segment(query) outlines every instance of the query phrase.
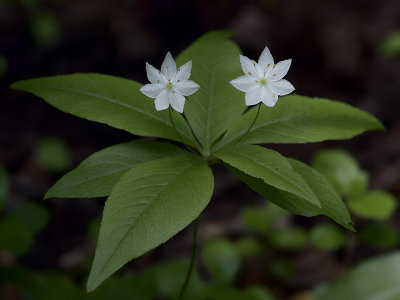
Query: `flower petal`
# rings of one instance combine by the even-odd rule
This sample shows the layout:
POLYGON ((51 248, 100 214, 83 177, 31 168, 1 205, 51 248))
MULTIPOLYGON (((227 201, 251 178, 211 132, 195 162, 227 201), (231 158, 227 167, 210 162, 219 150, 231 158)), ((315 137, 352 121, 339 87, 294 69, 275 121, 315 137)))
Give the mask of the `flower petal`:
POLYGON ((245 102, 247 106, 258 104, 261 100, 261 86, 258 85, 251 88, 246 92, 245 97, 245 102))
POLYGON ((148 79, 151 83, 155 84, 159 83, 160 84, 165 82, 165 79, 161 72, 154 67, 148 63, 146 61, 146 70, 148 79))
POLYGON ((244 75, 230 81, 230 84, 240 91, 246 92, 252 87, 257 85, 254 78, 248 75, 244 75))
POLYGON ((289 60, 285 60, 278 63, 272 68, 269 69, 267 75, 268 78, 272 81, 277 81, 283 78, 287 73, 290 67, 292 60, 293 59, 287 59, 289 60))
POLYGON ((192 62, 191 60, 189 61, 180 67, 178 69, 173 82, 176 83, 186 81, 188 80, 191 74, 192 62))
POLYGON ((267 68, 274 65, 274 60, 272 56, 268 47, 266 46, 260 56, 258 62, 259 65, 265 68, 267 68))
POLYGON ((165 77, 168 80, 173 80, 175 76, 177 71, 176 68, 176 64, 170 52, 169 51, 166 55, 161 67, 161 72, 165 77))
POLYGON ((187 80, 189 81, 185 81, 177 83, 176 83, 175 87, 175 91, 179 94, 184 96, 188 96, 191 95, 197 91, 200 87, 198 84, 191 80, 187 80))
POLYGON ((178 111, 179 113, 183 113, 184 106, 185 102, 185 97, 176 93, 169 93, 169 102, 174 110, 178 111))
POLYGON ((292 84, 288 81, 284 79, 282 79, 278 81, 273 81, 268 84, 268 86, 271 90, 273 94, 274 93, 278 95, 286 95, 294 91, 295 89, 292 84))
POLYGON ((274 93, 268 87, 264 87, 262 88, 263 90, 261 94, 262 96, 262 102, 266 105, 270 107, 273 107, 276 103, 278 99, 278 95, 274 93))
POLYGON ((164 89, 156 98, 154 103, 155 103, 156 110, 158 111, 167 109, 169 107, 169 103, 167 95, 168 94, 164 89))
POLYGON ((140 91, 147 96, 151 98, 156 98, 164 89, 164 87, 162 85, 158 84, 146 84, 140 88, 140 91))
POLYGON ((248 57, 240 55, 240 61, 242 68, 243 71, 245 75, 249 75, 254 77, 255 78, 259 78, 259 70, 257 70, 257 63, 254 61, 249 59, 248 57))

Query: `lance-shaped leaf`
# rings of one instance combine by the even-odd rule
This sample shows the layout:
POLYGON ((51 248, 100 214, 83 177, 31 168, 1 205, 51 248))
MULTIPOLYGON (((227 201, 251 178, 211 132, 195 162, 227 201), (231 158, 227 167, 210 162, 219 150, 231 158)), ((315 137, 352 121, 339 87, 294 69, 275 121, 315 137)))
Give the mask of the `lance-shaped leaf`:
POLYGON ((271 108, 263 105, 262 104, 259 115, 254 125, 247 134, 243 136, 251 125, 255 118, 257 111, 257 107, 252 108, 241 117, 237 121, 226 133, 221 141, 214 149, 219 149, 240 139, 240 143, 250 144, 265 143, 298 143, 317 142, 325 140, 347 139, 364 132, 363 131, 385 129, 380 121, 366 112, 351 106, 347 104, 320 98, 312 98, 304 96, 295 95, 291 95, 280 98, 275 107, 271 108))
POLYGON ((296 173, 287 159, 277 152, 260 146, 252 145, 242 145, 237 145, 229 146, 215 153, 216 158, 217 157, 227 164, 253 177, 260 179, 265 183, 283 191, 291 193, 298 196, 307 202, 317 206, 321 206, 319 200, 307 184, 303 177, 296 173))
POLYGON ((303 163, 294 159, 288 159, 294 171, 301 175, 311 189, 318 198, 321 205, 320 207, 304 200, 304 199, 292 193, 278 189, 266 183, 262 180, 248 175, 234 168, 229 168, 239 179, 267 200, 293 213, 309 217, 321 214, 327 215, 341 225, 348 229, 353 230, 351 218, 349 213, 344 203, 339 195, 330 183, 319 172, 303 163))
MULTIPOLYGON (((55 76, 32 79, 14 83, 11 88, 32 93, 42 98, 50 104, 63 111, 86 119, 103 123, 122 129, 137 135, 159 137, 180 141, 180 139, 172 125, 167 111, 160 112, 156 111, 153 102, 139 91, 142 85, 134 81, 107 75, 91 73, 79 73, 75 74, 55 76)), ((176 115, 174 122, 181 135, 186 138, 186 142, 193 146, 197 144, 181 115, 176 115)))
POLYGON ((89 291, 93 290, 103 281, 130 260, 139 256, 165 242, 199 216, 209 202, 214 186, 212 173, 205 160, 193 155, 186 157, 160 159, 140 164, 124 174, 115 186, 106 202, 95 257, 87 286, 89 291))
POLYGON ((225 31, 217 31, 206 34, 201 37, 179 55, 177 59, 177 66, 192 60, 192 74, 191 79, 200 85, 200 89, 194 94, 188 97, 188 101, 185 105, 185 115, 194 132, 199 139, 206 153, 208 153, 213 143, 242 113, 245 109, 245 101, 242 93, 231 86, 228 81, 239 76, 242 72, 239 60, 240 51, 235 43, 227 39, 232 33, 225 31))
POLYGON ((107 196, 123 174, 138 164, 148 161, 170 157, 188 155, 187 151, 168 143, 158 142, 149 142, 142 140, 137 140, 120 144, 106 148, 91 155, 87 158, 75 169, 63 176, 45 195, 45 199, 53 197, 68 198, 91 197, 100 197, 107 196))

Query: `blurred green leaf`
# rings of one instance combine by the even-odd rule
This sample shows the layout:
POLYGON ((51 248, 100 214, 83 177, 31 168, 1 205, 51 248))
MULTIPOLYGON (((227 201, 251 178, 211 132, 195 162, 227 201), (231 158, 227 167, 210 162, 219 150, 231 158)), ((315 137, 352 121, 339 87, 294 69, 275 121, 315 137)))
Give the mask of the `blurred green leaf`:
POLYGON ((77 287, 72 281, 60 275, 56 274, 49 274, 33 273, 31 277, 31 282, 29 282, 27 286, 23 287, 23 300, 53 300, 55 299, 60 300, 82 300, 86 298, 84 293, 82 289, 77 287))
POLYGON ((399 234, 395 228, 389 224, 383 223, 369 223, 364 226, 360 231, 358 235, 360 240, 370 245, 382 248, 393 248, 397 246, 399 242, 399 234))
POLYGON ((64 141, 59 138, 55 137, 48 137, 41 140, 37 145, 34 152, 34 156, 37 162, 47 170, 51 172, 60 173, 64 172, 69 169, 72 165, 72 158, 71 153, 68 146, 64 141))
POLYGON ((365 218, 381 220, 387 219, 391 217, 395 210, 397 206, 397 201, 395 197, 391 194, 385 191, 375 190, 363 195, 353 197, 349 198, 347 202, 348 206, 352 213, 360 217, 365 218))
POLYGON ((214 284, 209 287, 207 292, 207 300, 220 300, 224 299, 235 300, 251 300, 254 298, 249 298, 249 295, 246 295, 245 292, 241 291, 235 287, 231 285, 226 285, 214 284))
POLYGON ((40 205, 36 203, 32 202, 26 202, 16 206, 11 209, 6 216, 5 219, 8 219, 17 221, 24 225, 29 230, 34 234, 42 230, 47 224, 49 220, 50 216, 47 210, 40 205))
POLYGON ((264 287, 262 286, 249 286, 245 291, 245 295, 248 299, 249 300, 273 300, 274 298, 270 291, 264 287))
POLYGON ((93 220, 89 223, 88 234, 90 238, 94 241, 97 241, 98 236, 100 229, 101 224, 101 220, 97 219, 93 220))
POLYGON ((288 259, 284 258, 279 258, 281 259, 275 259, 271 261, 268 267, 268 269, 271 273, 273 275, 277 278, 284 281, 288 281, 296 274, 296 270, 294 265, 292 261, 288 259))
POLYGON ((396 30, 389 33, 384 37, 379 46, 379 51, 383 56, 390 57, 398 55, 400 55, 400 30, 396 30))
POLYGON ((368 184, 368 174, 359 168, 359 165, 352 155, 345 151, 340 149, 333 150, 324 150, 317 153, 312 162, 311 165, 327 178, 330 182, 337 190, 341 195, 346 197, 350 196, 359 195, 365 192, 368 184))
POLYGON ((400 299, 400 287, 399 283, 400 273, 400 252, 394 252, 393 254, 385 255, 371 259, 361 264, 324 290, 316 298, 316 300, 336 300, 340 299, 363 300, 395 300, 400 299))
POLYGON ((291 227, 276 229, 271 233, 270 238, 270 242, 276 247, 283 250, 292 251, 298 250, 306 246, 307 242, 307 233, 304 228, 300 227, 293 226, 291 227))
POLYGON ((234 279, 240 267, 240 257, 233 243, 226 239, 219 238, 208 241, 204 244, 201 252, 203 261, 213 280, 214 281, 220 283, 231 283, 234 279))
POLYGON ((45 199, 53 197, 75 198, 82 197, 99 197, 108 196, 115 185, 123 174, 137 165, 144 162, 162 158, 182 156, 189 154, 189 152, 169 143, 159 142, 150 142, 142 140, 135 140, 130 142, 122 143, 103 149, 91 155, 81 162, 79 166, 65 175, 53 185, 45 195, 45 199))
POLYGON ((62 32, 62 25, 57 16, 52 13, 48 11, 44 11, 37 13, 33 14, 30 21, 30 30, 33 37, 35 41, 39 46, 43 47, 50 46, 57 42, 61 38, 62 32))
POLYGON ((262 248, 258 240, 253 238, 244 238, 237 240, 235 243, 236 250, 241 257, 258 255, 258 254, 262 253, 262 248))
POLYGON ((310 239, 313 244, 318 248, 322 250, 333 251, 338 249, 345 244, 345 235, 343 231, 339 228, 333 224, 319 224, 312 229, 310 233, 310 239))
MULTIPOLYGON (((150 274, 151 274, 154 281, 155 287, 159 294, 164 296, 168 296, 168 299, 177 299, 186 277, 187 272, 189 267, 189 263, 182 261, 169 261, 155 266, 150 270, 150 274)), ((193 272, 185 293, 185 299, 204 299, 205 285, 198 277, 196 268, 194 268, 193 272)))
POLYGON ((244 207, 241 211, 241 218, 244 225, 248 230, 254 231, 259 233, 264 234, 268 231, 273 223, 279 219, 281 219, 289 215, 289 212, 283 209, 272 203, 268 203, 262 207, 256 207, 252 206, 244 207))
POLYGON ((33 243, 33 234, 31 230, 27 226, 16 219, 7 218, 0 221, 0 249, 11 253, 18 256, 26 254, 29 250, 33 243))
POLYGON ((257 120, 248 133, 242 138, 253 121, 257 112, 257 107, 249 109, 246 113, 236 120, 223 137, 220 143, 216 145, 215 150, 216 151, 240 139, 240 143, 249 144, 280 143, 298 143, 317 142, 325 140, 340 139, 347 139, 364 132, 368 130, 380 130, 384 128, 381 122, 373 116, 364 111, 344 103, 320 98, 314 98, 298 95, 291 95, 280 98, 273 109, 262 104, 257 120))
POLYGON ((2 210, 4 206, 8 195, 9 189, 9 180, 8 175, 4 167, 0 165, 0 211, 2 210))

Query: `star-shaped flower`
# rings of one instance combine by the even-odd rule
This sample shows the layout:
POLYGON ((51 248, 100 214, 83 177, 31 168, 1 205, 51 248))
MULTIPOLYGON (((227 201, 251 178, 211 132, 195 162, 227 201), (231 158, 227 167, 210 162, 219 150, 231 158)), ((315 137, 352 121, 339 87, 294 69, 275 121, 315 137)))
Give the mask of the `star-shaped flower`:
POLYGON ((167 109, 171 105, 173 109, 183 114, 183 112, 185 101, 185 96, 193 95, 200 87, 198 84, 191 80, 188 80, 191 74, 192 60, 186 63, 177 69, 176 64, 169 51, 166 55, 161 67, 161 72, 148 63, 146 62, 147 77, 151 83, 147 84, 140 88, 140 91, 147 96, 155 99, 155 106, 158 111, 167 109))
POLYGON ((262 101, 266 106, 273 107, 276 103, 279 96, 286 95, 296 90, 290 82, 282 78, 286 75, 291 64, 291 59, 285 60, 274 64, 274 60, 267 46, 265 47, 257 63, 247 57, 240 55, 240 60, 243 71, 246 74, 231 81, 230 82, 234 87, 241 91, 245 92, 245 102, 247 106, 258 104, 262 101))

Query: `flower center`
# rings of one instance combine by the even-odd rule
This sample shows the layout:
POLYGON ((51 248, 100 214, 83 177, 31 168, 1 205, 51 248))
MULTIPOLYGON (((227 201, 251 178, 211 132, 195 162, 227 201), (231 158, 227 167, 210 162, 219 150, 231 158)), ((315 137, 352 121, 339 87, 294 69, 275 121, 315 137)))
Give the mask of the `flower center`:
POLYGON ((169 81, 166 86, 167 87, 165 87, 167 91, 173 91, 174 87, 172 83, 169 81))
POLYGON ((260 84, 263 86, 266 86, 268 82, 269 81, 265 78, 263 78, 260 80, 260 84))

